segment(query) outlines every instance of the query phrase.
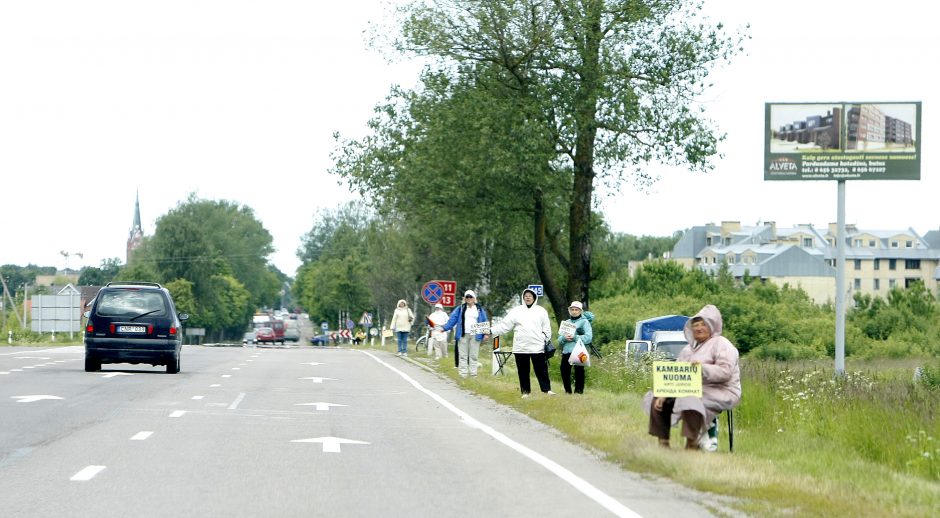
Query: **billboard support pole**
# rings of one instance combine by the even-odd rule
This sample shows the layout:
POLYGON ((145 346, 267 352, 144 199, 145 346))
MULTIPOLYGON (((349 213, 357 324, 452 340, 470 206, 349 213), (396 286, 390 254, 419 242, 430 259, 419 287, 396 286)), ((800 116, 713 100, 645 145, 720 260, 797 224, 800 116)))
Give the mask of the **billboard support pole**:
POLYGON ((846 296, 845 279, 846 266, 845 261, 845 202, 846 180, 838 180, 837 225, 836 252, 836 284, 835 315, 835 374, 840 377, 844 375, 845 313, 845 300, 846 296))

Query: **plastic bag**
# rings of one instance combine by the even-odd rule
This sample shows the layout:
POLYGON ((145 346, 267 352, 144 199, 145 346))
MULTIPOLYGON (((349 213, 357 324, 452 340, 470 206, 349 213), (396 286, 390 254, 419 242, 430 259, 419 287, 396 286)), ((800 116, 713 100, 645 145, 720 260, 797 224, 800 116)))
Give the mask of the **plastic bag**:
POLYGON ((579 337, 575 346, 570 356, 568 361, 570 365, 583 366, 590 366, 590 357, 587 349, 579 337))

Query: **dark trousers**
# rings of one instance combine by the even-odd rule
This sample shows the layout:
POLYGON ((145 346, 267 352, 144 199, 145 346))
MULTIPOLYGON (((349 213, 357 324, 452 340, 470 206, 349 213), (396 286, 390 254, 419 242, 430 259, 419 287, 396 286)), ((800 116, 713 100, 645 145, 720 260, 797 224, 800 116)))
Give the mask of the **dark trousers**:
MULTIPOLYGON (((675 402, 675 398, 667 398, 664 403, 661 411, 657 411, 651 403, 649 426, 648 433, 659 438, 668 440, 670 438, 671 418, 675 402)), ((698 440, 702 432, 704 424, 704 418, 700 413, 693 411, 684 411, 681 413, 682 431, 682 436, 690 440, 694 441, 698 440)))
POLYGON ((571 353, 562 354, 561 359, 560 371, 566 393, 572 394, 571 379, 571 371, 574 370, 575 383, 574 388, 574 393, 583 394, 585 383, 585 367, 582 365, 570 365, 569 360, 571 353))
POLYGON ((551 390, 550 381, 548 371, 548 364, 546 359, 544 353, 529 354, 521 353, 514 354, 522 394, 528 394, 531 392, 530 375, 530 361, 542 392, 547 392, 551 390))

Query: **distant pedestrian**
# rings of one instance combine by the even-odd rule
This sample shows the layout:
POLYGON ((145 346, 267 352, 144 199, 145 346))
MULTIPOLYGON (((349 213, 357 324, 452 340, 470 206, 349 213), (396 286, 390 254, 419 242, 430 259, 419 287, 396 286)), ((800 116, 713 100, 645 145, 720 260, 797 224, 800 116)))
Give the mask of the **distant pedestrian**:
POLYGON ((434 311, 428 316, 429 326, 431 327, 430 338, 431 345, 434 352, 435 359, 447 358, 447 332, 443 331, 443 327, 449 319, 449 315, 445 312, 441 303, 437 303, 434 307, 434 311))
POLYGON ((395 332, 398 348, 398 356, 407 356, 407 350, 409 334, 414 320, 414 314, 408 306, 406 301, 402 299, 398 301, 397 305, 390 322, 390 329, 395 332))
POLYGON ((481 333, 473 333, 472 325, 487 321, 487 315, 485 310, 476 300, 475 291, 467 290, 464 296, 464 302, 453 310, 448 320, 441 328, 444 332, 454 329, 458 364, 458 374, 462 377, 477 376, 479 364, 478 360, 480 344, 488 335, 481 333))
POLYGON ((549 395, 555 394, 551 389, 547 360, 544 351, 546 341, 552 339, 551 324, 546 310, 537 304, 538 296, 532 289, 525 289, 522 295, 523 304, 512 308, 500 322, 491 328, 492 336, 498 336, 514 330, 513 345, 513 352, 516 363, 522 397, 527 398, 531 391, 531 382, 529 374, 531 364, 542 392, 549 395))
POLYGON ((566 394, 572 394, 571 373, 573 368, 575 378, 574 393, 583 394, 586 378, 584 365, 570 365, 569 360, 578 340, 586 347, 592 342, 592 328, 593 314, 589 311, 584 311, 581 301, 572 301, 568 309, 570 318, 560 324, 557 340, 558 346, 562 351, 560 370, 566 394))

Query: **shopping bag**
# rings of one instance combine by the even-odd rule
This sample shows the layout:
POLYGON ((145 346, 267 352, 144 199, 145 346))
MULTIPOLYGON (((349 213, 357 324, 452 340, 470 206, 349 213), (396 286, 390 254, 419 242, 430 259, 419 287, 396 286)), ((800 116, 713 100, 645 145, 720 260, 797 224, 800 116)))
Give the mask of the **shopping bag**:
POLYGON ((586 347, 582 342, 580 338, 578 338, 577 342, 569 358, 569 365, 586 366, 590 366, 590 357, 586 347))

